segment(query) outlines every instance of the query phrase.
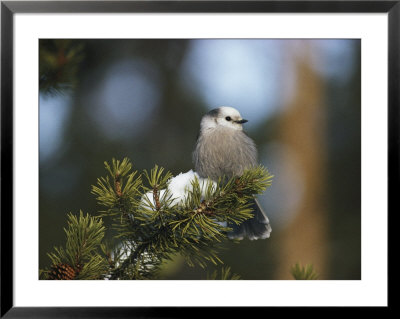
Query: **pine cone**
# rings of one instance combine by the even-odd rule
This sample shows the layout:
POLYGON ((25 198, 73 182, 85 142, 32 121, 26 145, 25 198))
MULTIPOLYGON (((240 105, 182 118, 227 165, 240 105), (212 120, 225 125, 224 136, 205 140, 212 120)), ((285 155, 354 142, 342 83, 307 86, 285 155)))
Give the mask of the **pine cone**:
POLYGON ((61 264, 53 265, 51 268, 48 279, 52 280, 72 280, 76 277, 77 273, 74 268, 67 264, 59 263, 61 264))

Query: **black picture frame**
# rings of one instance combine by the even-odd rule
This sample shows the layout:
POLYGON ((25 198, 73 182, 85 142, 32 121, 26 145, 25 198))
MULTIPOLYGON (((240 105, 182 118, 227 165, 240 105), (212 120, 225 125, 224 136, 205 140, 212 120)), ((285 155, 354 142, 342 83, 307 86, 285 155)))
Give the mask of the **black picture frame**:
MULTIPOLYGON (((187 317, 190 309, 183 307, 157 308, 134 307, 89 307, 85 308, 73 307, 36 307, 32 308, 14 307, 13 298, 13 176, 13 21, 15 13, 111 13, 134 12, 185 13, 214 12, 218 13, 229 12, 314 13, 388 13, 388 151, 388 195, 389 211, 397 210, 397 201, 399 185, 399 116, 400 88, 399 80, 400 74, 400 0, 394 1, 1 1, 1 282, 1 317, 10 318, 124 318, 141 317, 187 317)), ((229 315, 226 309, 213 309, 213 315, 229 315)), ((209 309, 196 310, 196 315, 210 315, 209 309)), ((260 309, 252 307, 251 311, 260 311, 260 309)), ((246 317, 250 315, 247 308, 246 317)), ((235 314, 240 315, 236 309, 235 314)), ((390 297, 388 303, 390 307, 390 297)))

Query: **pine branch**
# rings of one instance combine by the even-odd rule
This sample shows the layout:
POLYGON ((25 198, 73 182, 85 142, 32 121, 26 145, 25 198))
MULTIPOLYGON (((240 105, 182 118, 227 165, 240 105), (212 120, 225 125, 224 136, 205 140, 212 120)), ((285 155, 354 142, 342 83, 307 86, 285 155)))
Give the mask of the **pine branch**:
POLYGON ((150 276, 155 276, 162 262, 169 259, 176 254, 182 254, 189 265, 193 266, 197 264, 205 268, 208 262, 215 264, 221 264, 222 260, 217 256, 221 246, 231 228, 222 226, 220 222, 225 222, 239 224, 253 216, 248 204, 254 195, 263 192, 271 183, 272 175, 262 166, 246 171, 240 178, 233 178, 227 182, 222 179, 217 183, 210 181, 201 184, 197 178, 193 180, 185 198, 179 201, 173 197, 168 188, 172 174, 156 165, 150 172, 144 171, 142 175, 132 172, 132 166, 126 158, 122 161, 112 160, 112 164, 105 163, 108 176, 99 178, 96 186, 92 186, 92 193, 96 195, 99 203, 108 209, 101 213, 101 217, 110 216, 113 221, 112 228, 118 233, 117 237, 121 240, 121 244, 125 251, 123 255, 115 253, 113 262, 115 266, 109 279, 137 279, 150 276), (150 260, 153 266, 147 267, 150 260))
POLYGON ((39 43, 40 48, 39 53, 39 88, 41 93, 52 95, 65 92, 74 88, 77 82, 77 76, 80 65, 84 58, 84 44, 80 41, 76 41, 68 39, 60 39, 56 40, 46 39, 42 39, 39 43))
POLYGON ((68 227, 64 229, 67 238, 65 247, 54 247, 54 252, 48 254, 52 264, 50 270, 41 270, 40 274, 40 278, 45 279, 99 279, 108 271, 107 263, 104 257, 100 253, 100 248, 105 232, 105 228, 101 219, 88 215, 84 216, 81 210, 78 218, 72 214, 68 214, 68 227))
POLYGON ((303 266, 298 263, 296 263, 296 264, 292 266, 291 271, 292 276, 297 280, 314 280, 318 279, 319 275, 315 271, 312 264, 308 264, 304 266, 303 266))
MULTIPOLYGON (((162 263, 178 254, 182 255, 190 266, 198 265, 204 268, 210 263, 217 265, 224 264, 218 255, 227 239, 227 235, 232 229, 229 225, 242 223, 253 216, 249 203, 256 194, 260 194, 271 185, 272 176, 267 169, 261 166, 245 171, 243 175, 226 180, 222 178, 217 182, 197 178, 196 174, 184 187, 177 182, 178 178, 156 165, 150 172, 145 170, 142 174, 132 170, 132 163, 126 158, 121 161, 112 159, 111 163, 105 162, 106 176, 97 179, 97 184, 92 186, 92 193, 96 196, 97 202, 105 208, 98 217, 83 216, 81 211, 79 218, 68 214, 68 228, 64 229, 67 237, 66 247, 55 247, 53 252, 49 254, 52 264, 50 270, 41 271, 40 278, 49 279, 156 279, 162 263), (106 231, 101 218, 111 218, 110 230, 113 231, 115 243, 102 242, 106 231), (182 188, 177 191, 178 186, 182 188)), ((222 269, 221 279, 237 279, 237 275, 231 275, 229 267, 222 269)))
POLYGON ((220 274, 216 269, 212 274, 208 274, 207 279, 208 280, 238 280, 240 279, 240 275, 233 273, 232 272, 230 267, 222 267, 220 270, 220 274))

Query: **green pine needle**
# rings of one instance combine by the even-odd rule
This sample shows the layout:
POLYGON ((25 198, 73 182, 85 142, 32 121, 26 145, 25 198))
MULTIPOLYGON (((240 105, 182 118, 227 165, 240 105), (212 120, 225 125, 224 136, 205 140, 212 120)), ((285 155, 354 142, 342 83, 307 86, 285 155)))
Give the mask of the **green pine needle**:
POLYGON ((41 93, 51 95, 62 94, 73 90, 78 82, 78 75, 81 62, 85 59, 84 48, 84 43, 81 41, 75 41, 68 39, 41 39, 39 42, 39 89, 41 93))
MULTIPOLYGON (((273 177, 264 166, 259 166, 245 171, 241 177, 235 177, 228 180, 222 177, 217 183, 210 181, 201 184, 197 178, 193 180, 186 196, 180 203, 175 202, 168 188, 168 183, 172 177, 171 173, 156 165, 149 171, 145 171, 141 174, 134 170, 128 158, 117 160, 113 158, 110 163, 105 162, 106 175, 97 179, 97 184, 92 186, 91 191, 96 197, 98 203, 106 209, 100 213, 100 218, 109 218, 115 244, 103 243, 104 229, 101 219, 80 215, 79 218, 72 215, 68 215, 67 242, 65 247, 56 248, 49 256, 54 265, 65 261, 74 266, 82 265, 78 279, 93 279, 105 274, 104 265, 107 264, 107 278, 112 279, 152 279, 157 278, 159 270, 163 262, 178 254, 182 255, 189 266, 199 266, 206 269, 210 264, 218 266, 224 263, 219 256, 222 245, 228 240, 227 234, 231 229, 229 225, 237 225, 254 216, 249 204, 255 195, 263 193, 271 184, 273 177), (224 221, 229 226, 221 226, 224 221)), ((238 279, 237 275, 231 275, 229 267, 222 269, 220 277, 224 279, 238 279)))
POLYGON ((208 274, 207 276, 207 280, 237 280, 241 279, 240 275, 236 274, 237 273, 232 273, 231 269, 228 265, 227 267, 222 267, 220 270, 220 272, 216 270, 211 274, 208 274))
MULTIPOLYGON (((101 219, 97 217, 92 217, 88 214, 84 215, 81 210, 78 217, 70 213, 67 216, 68 227, 63 229, 66 235, 66 242, 65 247, 54 247, 54 251, 48 254, 53 266, 61 264, 67 264, 73 268, 77 274, 76 279, 100 279, 101 275, 106 273, 107 269, 107 263, 104 257, 100 252, 100 248, 105 232, 105 228, 101 219)), ((41 275, 45 272, 47 272, 42 270, 41 275)))
POLYGON ((296 264, 292 266, 291 271, 292 276, 297 280, 314 280, 318 279, 319 275, 315 271, 312 264, 307 264, 303 266, 298 263, 296 263, 296 264))

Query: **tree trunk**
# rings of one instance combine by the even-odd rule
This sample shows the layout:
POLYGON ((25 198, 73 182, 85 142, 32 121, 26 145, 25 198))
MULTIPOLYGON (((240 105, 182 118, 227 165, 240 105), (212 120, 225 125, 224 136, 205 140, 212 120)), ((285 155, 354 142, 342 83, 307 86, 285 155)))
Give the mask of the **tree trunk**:
POLYGON ((290 273, 290 267, 297 262, 304 264, 312 263, 315 269, 320 275, 319 279, 325 279, 327 272, 327 209, 325 201, 325 167, 324 160, 326 153, 326 147, 324 115, 325 111, 323 97, 324 86, 323 81, 310 65, 311 60, 309 44, 302 42, 305 50, 291 54, 291 58, 295 65, 295 81, 296 85, 294 94, 281 118, 280 129, 280 136, 283 143, 291 149, 300 168, 304 186, 303 195, 290 222, 282 232, 279 251, 279 265, 277 270, 276 279, 293 279, 290 273))

